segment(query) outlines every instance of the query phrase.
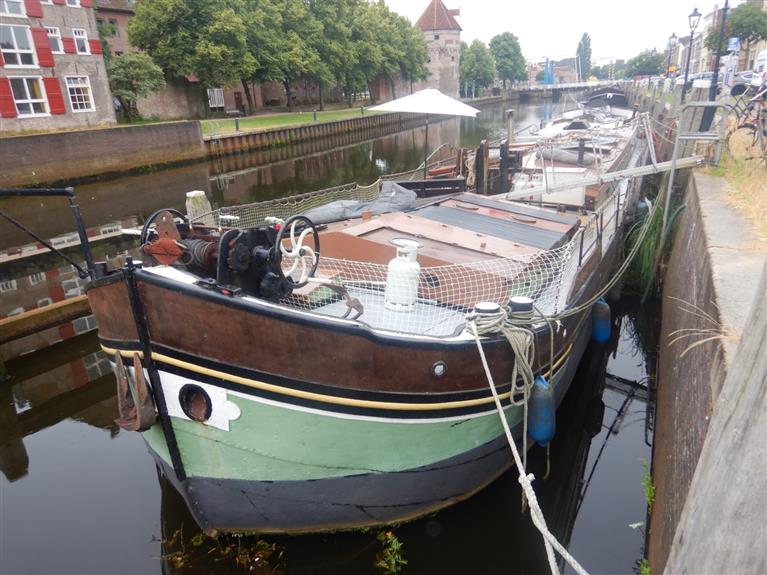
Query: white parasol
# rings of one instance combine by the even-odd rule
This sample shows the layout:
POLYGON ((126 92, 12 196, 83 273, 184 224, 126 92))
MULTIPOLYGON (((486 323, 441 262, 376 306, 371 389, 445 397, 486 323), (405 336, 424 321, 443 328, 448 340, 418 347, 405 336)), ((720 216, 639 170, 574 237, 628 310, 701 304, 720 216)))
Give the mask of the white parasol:
POLYGON ((428 88, 414 93, 370 108, 373 111, 402 112, 426 114, 426 132, 424 154, 424 179, 426 179, 426 161, 428 154, 428 137, 429 115, 433 114, 442 115, 475 117, 479 110, 448 96, 433 88, 428 88))

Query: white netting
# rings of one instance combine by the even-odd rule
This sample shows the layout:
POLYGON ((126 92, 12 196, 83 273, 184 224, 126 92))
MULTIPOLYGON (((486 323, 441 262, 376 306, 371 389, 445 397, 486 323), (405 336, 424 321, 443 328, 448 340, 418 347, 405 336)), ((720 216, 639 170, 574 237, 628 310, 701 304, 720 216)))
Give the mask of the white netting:
POLYGON ((267 216, 283 219, 338 200, 356 200, 362 202, 371 201, 379 197, 380 182, 376 181, 372 184, 365 186, 360 186, 354 183, 303 194, 261 202, 236 206, 222 207, 194 218, 193 222, 218 227, 230 227, 245 228, 265 225, 267 216))
MULTIPOLYGON (((583 266, 592 263, 591 257, 601 258, 614 239, 636 188, 628 179, 613 183, 605 199, 592 214, 582 216, 579 228, 567 243, 559 247, 510 258, 497 258, 450 265, 410 268, 410 274, 390 274, 388 265, 321 256, 315 276, 308 285, 296 290, 280 304, 319 315, 340 318, 350 317, 375 329, 405 334, 450 337, 464 330, 465 314, 481 301, 506 305, 512 296, 525 296, 533 299, 538 310, 546 315, 554 315, 568 307, 577 278, 583 266), (409 302, 405 306, 397 299, 409 302)), ((296 196, 234 207, 223 207, 195 219, 208 225, 243 228, 263 225, 268 217, 286 218, 338 200, 372 201, 380 197, 381 179, 367 186, 351 184, 296 196)), ((646 147, 632 142, 630 165, 636 165, 646 147)), ((418 169, 407 173, 390 175, 386 179, 402 180, 421 177, 422 171, 418 169)), ((311 266, 311 262, 298 265, 293 261, 293 269, 298 271, 311 266)))
POLYGON ((543 313, 550 314, 562 309, 562 270, 570 259, 577 240, 573 239, 562 247, 512 259, 506 258, 421 268, 415 277, 389 272, 388 265, 321 257, 316 276, 321 282, 325 281, 344 288, 346 293, 324 283, 312 282, 282 303, 286 305, 334 317, 343 317, 348 308, 347 302, 353 298, 363 311, 358 320, 373 328, 402 333, 431 335, 439 337, 452 336, 464 328, 465 314, 480 302, 492 302, 505 305, 511 296, 526 296, 532 298, 543 313), (407 300, 410 293, 412 305, 393 308, 388 293, 407 300))

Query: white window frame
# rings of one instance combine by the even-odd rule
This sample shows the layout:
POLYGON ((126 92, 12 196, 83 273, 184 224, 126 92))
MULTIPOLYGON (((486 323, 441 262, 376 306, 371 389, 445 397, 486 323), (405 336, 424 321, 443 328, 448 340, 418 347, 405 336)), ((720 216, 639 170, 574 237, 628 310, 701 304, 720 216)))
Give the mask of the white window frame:
MULTIPOLYGON (((96 108, 94 96, 89 76, 85 75, 69 75, 64 77, 67 96, 69 101, 70 109, 73 113, 82 113, 95 112, 96 108), (86 109, 76 109, 73 102, 69 82, 70 79, 81 79, 85 78, 85 87, 87 87, 90 103, 90 108, 86 109)), ((72 86, 76 88, 81 86, 72 86)))
POLYGON ((13 280, 0 281, 0 293, 5 292, 16 291, 18 287, 16 279, 11 279, 13 280))
POLYGON ((80 8, 81 6, 80 0, 66 0, 66 6, 71 7, 75 7, 80 8))
POLYGON ((25 30, 28 42, 31 48, 30 50, 20 50, 17 45, 15 35, 12 31, 11 36, 14 43, 14 50, 10 52, 19 55, 19 60, 21 60, 20 55, 28 53, 32 54, 33 64, 9 64, 5 54, 10 53, 6 50, 1 52, 3 53, 4 67, 13 69, 28 68, 39 68, 39 64, 35 47, 34 41, 31 34, 30 26, 26 25, 18 25, 2 24, 2 26, 10 28, 20 28, 25 30))
POLYGON ((63 54, 64 52, 62 37, 60 32, 60 28, 52 26, 45 26, 48 35, 49 41, 53 38, 57 39, 58 49, 55 51, 51 45, 51 52, 54 54, 63 54))
POLYGON ((207 90, 208 100, 208 105, 211 110, 223 110, 225 106, 224 93, 222 88, 210 88, 207 90))
MULTIPOLYGON (((41 76, 9 76, 8 78, 11 83, 11 91, 14 102, 17 108, 18 115, 17 117, 21 119, 26 118, 31 118, 50 117, 50 106, 47 97, 47 93, 41 76), (37 100, 29 99, 17 101, 13 92, 12 85, 13 81, 18 79, 29 80, 34 80, 38 82, 41 89, 42 99, 37 100), (45 108, 45 112, 39 113, 23 113, 19 111, 17 102, 19 101, 27 103, 38 102, 42 102, 45 108)), ((24 83, 27 91, 27 96, 29 96, 28 86, 24 83)))
POLYGON ((51 5, 53 4, 53 1, 51 0, 40 0, 41 5, 42 4, 51 5))
POLYGON ((82 55, 88 55, 91 53, 87 30, 82 28, 72 28, 72 32, 76 50, 76 53, 82 55), (78 39, 84 40, 85 51, 81 51, 78 43, 78 39))
POLYGON ((45 280, 45 274, 41 272, 37 272, 26 276, 31 287, 45 280))
POLYGON ((17 18, 27 18, 26 6, 24 0, 0 0, 0 16, 6 17, 17 18), (9 12, 6 10, 9 3, 19 5, 21 9, 21 13, 18 14, 9 12))

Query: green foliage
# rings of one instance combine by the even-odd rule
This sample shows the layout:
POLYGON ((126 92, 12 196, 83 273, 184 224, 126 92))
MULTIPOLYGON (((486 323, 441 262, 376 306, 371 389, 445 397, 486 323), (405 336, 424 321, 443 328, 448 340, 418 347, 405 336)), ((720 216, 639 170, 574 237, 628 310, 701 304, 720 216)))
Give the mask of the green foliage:
POLYGON ((102 53, 105 63, 108 64, 112 56, 111 49, 108 43, 107 39, 111 37, 115 36, 117 28, 116 25, 100 20, 97 23, 97 28, 99 36, 99 41, 102 49, 102 53))
POLYGON ((652 477, 647 462, 643 460, 642 465, 643 469, 642 484, 644 490, 645 496, 649 509, 651 509, 654 502, 655 496, 655 489, 652 477))
POLYGON ((197 75, 203 87, 227 87, 240 83, 272 81, 284 83, 290 106, 292 83, 308 79, 324 89, 339 85, 346 91, 350 104, 352 92, 368 89, 375 78, 383 74, 393 85, 399 76, 411 82, 426 77, 427 48, 421 33, 405 18, 389 10, 385 3, 365 0, 167 0, 142 0, 136 3, 136 13, 129 27, 130 42, 149 53, 168 76, 197 75))
POLYGON ((545 76, 545 71, 543 70, 539 70, 536 74, 535 79, 537 82, 541 82, 544 80, 545 76))
POLYGON ((635 571, 639 575, 651 575, 649 563, 646 558, 641 558, 637 563, 635 571))
POLYGON ((136 109, 136 100, 162 88, 165 84, 163 72, 153 61, 149 54, 142 52, 128 52, 111 58, 107 63, 107 70, 111 91, 121 102, 127 119, 131 119, 137 116, 136 109))
POLYGON ((203 87, 229 87, 251 74, 256 63, 248 48, 245 23, 242 18, 243 4, 237 0, 143 0, 135 5, 135 15, 128 27, 131 43, 149 53, 157 64, 167 73, 172 76, 196 75, 203 87))
POLYGON ((637 76, 649 76, 661 74, 665 68, 665 64, 664 55, 658 52, 654 49, 649 50, 645 50, 635 57, 626 62, 625 77, 631 78, 637 76))
POLYGON ((403 567, 408 563, 403 554, 403 546, 395 534, 391 531, 381 531, 377 536, 378 541, 382 544, 382 552, 377 556, 375 565, 386 575, 396 575, 402 572, 403 567))
MULTIPOLYGON (((730 11, 725 24, 725 30, 723 40, 725 50, 727 39, 731 37, 739 37, 747 51, 756 42, 767 39, 767 14, 756 3, 743 3, 730 11)), ((709 50, 716 51, 719 43, 720 26, 712 26, 708 31, 704 43, 709 50)))
POLYGON ((586 33, 584 33, 578 45, 576 53, 579 63, 581 78, 585 80, 589 77, 592 69, 591 62, 591 56, 592 56, 590 36, 586 33))
POLYGON ((459 69, 460 84, 465 87, 471 86, 471 94, 476 96, 476 87, 486 87, 492 84, 494 79, 495 67, 493 57, 491 53, 482 41, 478 40, 474 40, 471 45, 467 47, 465 43, 461 43, 461 53, 459 69))
POLYGON ((527 74, 525 62, 518 39, 515 35, 509 32, 505 32, 493 37, 490 42, 490 51, 495 61, 495 65, 498 78, 504 82, 504 88, 507 81, 522 80, 527 80, 527 74))

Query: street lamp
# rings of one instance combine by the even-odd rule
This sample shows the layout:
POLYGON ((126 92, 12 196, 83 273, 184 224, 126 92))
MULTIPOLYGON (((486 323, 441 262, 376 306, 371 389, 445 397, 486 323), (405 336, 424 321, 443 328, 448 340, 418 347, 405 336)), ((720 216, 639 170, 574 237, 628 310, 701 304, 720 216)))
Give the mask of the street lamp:
POLYGON ((668 48, 667 69, 666 78, 670 77, 671 60, 673 51, 677 40, 677 37, 675 33, 671 33, 673 34, 669 37, 668 48))
POLYGON ((686 95, 689 70, 694 38, 694 33, 699 23, 701 16, 696 7, 693 12, 688 16, 690 31, 690 38, 684 79, 684 83, 681 96, 681 103, 684 104, 686 95))

